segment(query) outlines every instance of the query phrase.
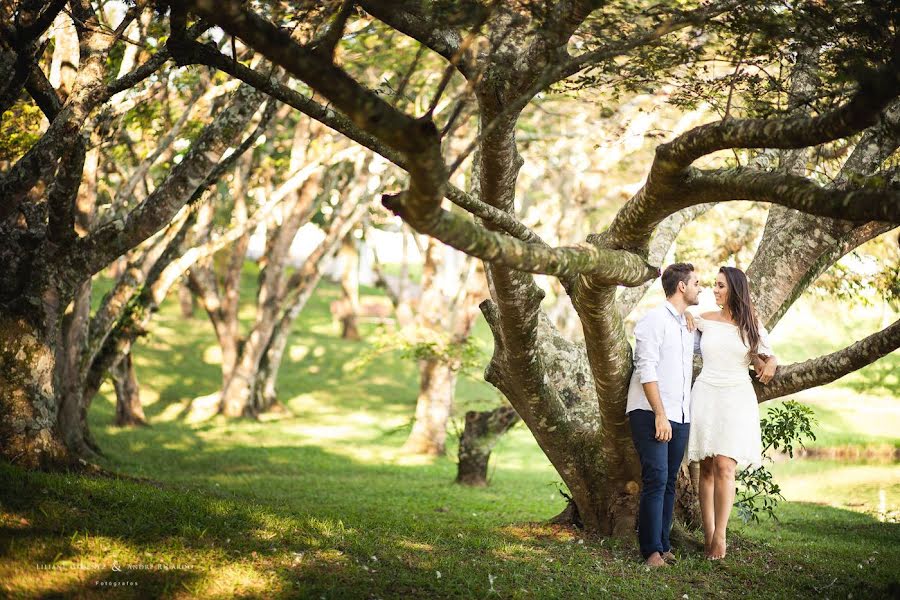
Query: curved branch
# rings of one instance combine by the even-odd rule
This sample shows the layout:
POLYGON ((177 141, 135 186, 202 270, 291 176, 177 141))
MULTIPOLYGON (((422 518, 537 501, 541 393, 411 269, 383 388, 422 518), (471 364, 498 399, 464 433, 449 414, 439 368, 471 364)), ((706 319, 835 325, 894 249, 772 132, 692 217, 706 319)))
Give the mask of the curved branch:
POLYGON ((684 187, 691 199, 691 204, 732 200, 752 200, 772 203, 815 215, 853 221, 882 221, 900 223, 900 192, 887 189, 833 189, 825 188, 807 178, 786 173, 768 172, 741 167, 708 171, 690 168, 684 187))
MULTIPOLYGON (((756 309, 770 331, 805 289, 842 256, 860 244, 891 228, 892 224, 872 222, 857 227, 853 222, 818 217, 775 206, 770 209, 759 248, 747 270, 756 309), (785 263, 786 252, 790 254, 791 260, 785 263)), ((895 100, 882 114, 878 125, 867 130, 854 142, 852 151, 829 188, 846 189, 851 182, 860 187, 875 172, 882 179, 889 178, 887 172, 879 171, 883 163, 896 149, 900 140, 900 102, 895 100)))
POLYGON ((850 101, 838 108, 816 117, 800 116, 782 119, 728 119, 700 126, 683 133, 673 140, 658 147, 652 170, 662 173, 671 173, 679 171, 701 157, 720 150, 739 148, 800 148, 818 145, 855 134, 875 124, 881 112, 891 100, 900 94, 900 66, 896 57, 881 70, 869 73, 861 79, 859 89, 850 101))
POLYGON ((398 31, 418 41, 455 65, 465 77, 471 72, 473 67, 471 63, 459 60, 458 54, 462 43, 462 37, 459 31, 442 27, 444 23, 430 15, 417 10, 421 5, 417 7, 408 2, 398 2, 394 0, 359 0, 358 4, 369 14, 398 31))
POLYGON ((396 109, 379 96, 359 83, 346 72, 312 49, 299 45, 288 33, 251 10, 245 9, 242 2, 235 1, 194 0, 187 3, 199 13, 230 34, 240 38, 251 47, 320 93, 365 130, 398 152, 413 155, 429 152, 436 139, 436 130, 431 120, 419 120, 396 109))
POLYGON ((557 75, 557 80, 569 77, 586 68, 622 55, 630 50, 656 42, 670 33, 680 30, 693 25, 699 25, 726 12, 742 4, 737 0, 729 0, 721 3, 704 6, 692 11, 684 12, 663 22, 651 29, 646 29, 635 34, 624 40, 595 49, 574 57, 561 68, 557 75))
MULTIPOLYGON (((404 156, 359 127, 349 118, 321 104, 281 83, 269 75, 261 73, 233 60, 210 47, 191 40, 171 40, 178 47, 175 56, 180 64, 200 63, 218 69, 275 98, 380 155, 402 169, 409 170, 409 165, 404 156)), ((537 234, 509 214, 478 200, 455 186, 446 184, 445 195, 453 203, 511 235, 525 242, 546 245, 537 234)))
POLYGON ((753 380, 759 402, 781 397, 832 382, 869 364, 885 356, 900 347, 900 318, 885 329, 869 336, 841 350, 803 362, 778 367, 776 377, 768 384, 764 386, 753 380))
POLYGON ((242 86, 235 93, 229 105, 218 113, 213 121, 206 126, 185 157, 170 173, 162 183, 139 205, 127 214, 108 223, 86 237, 78 238, 66 251, 61 261, 69 266, 67 276, 78 279, 98 271, 115 258, 138 244, 168 223, 202 183, 226 150, 232 144, 262 103, 264 96, 249 86, 242 86))
POLYGON ((402 218, 420 233, 429 235, 467 254, 489 262, 495 262, 516 270, 532 273, 540 273, 562 277, 590 273, 601 281, 616 285, 636 286, 659 275, 659 269, 649 265, 640 257, 628 251, 603 249, 589 244, 552 248, 544 245, 532 244, 491 231, 463 217, 439 208, 434 217, 423 219, 410 210, 415 193, 406 192, 393 196, 382 196, 382 202, 384 206, 402 218))

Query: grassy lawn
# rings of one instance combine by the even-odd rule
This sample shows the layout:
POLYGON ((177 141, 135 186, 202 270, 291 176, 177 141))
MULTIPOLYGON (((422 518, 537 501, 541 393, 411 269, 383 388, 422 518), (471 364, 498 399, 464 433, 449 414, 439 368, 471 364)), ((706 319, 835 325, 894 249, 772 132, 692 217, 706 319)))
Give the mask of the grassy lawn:
MULTIPOLYGON (((565 506, 556 486, 559 478, 522 425, 500 441, 492 460, 491 487, 473 490, 453 485, 455 441, 447 458, 434 460, 405 456, 397 452, 409 431, 416 390, 415 365, 388 354, 359 370, 353 364, 367 352, 367 344, 341 341, 327 311, 337 288, 323 284, 297 323, 281 373, 280 390, 291 416, 262 422, 212 420, 192 423, 187 417, 190 399, 214 392, 220 380, 214 337, 203 315, 182 322, 173 302, 165 306, 135 354, 149 428, 121 430, 113 427, 114 397, 108 384, 92 406, 91 421, 108 469, 153 482, 26 472, 0 465, 0 597, 111 597, 508 598, 894 598, 900 595, 900 526, 897 522, 900 476, 896 463, 850 465, 820 461, 789 461, 774 465, 775 475, 789 501, 780 505, 778 522, 734 525, 728 560, 709 564, 694 551, 683 550, 681 562, 662 573, 642 568, 633 541, 583 539, 576 531, 539 524, 565 506)), ((861 392, 834 384, 826 388, 839 408, 816 407, 824 425, 846 438, 849 443, 897 443, 889 427, 848 408, 861 392)), ((495 390, 472 377, 460 381, 458 412, 497 404, 495 390)), ((895 396, 889 373, 885 389, 864 392, 893 411, 895 396)), ((482 323, 476 331, 487 353, 489 335, 482 323)))
MULTIPOLYGON (((900 351, 896 351, 868 366, 826 386, 807 390, 792 397, 814 409, 819 423, 815 430, 817 439, 809 445, 815 447, 867 446, 900 448, 900 351)), ((884 307, 851 307, 844 303, 831 304, 804 297, 791 308, 773 333, 773 342, 784 363, 797 362, 834 351, 883 328, 896 320, 900 315, 884 307)))

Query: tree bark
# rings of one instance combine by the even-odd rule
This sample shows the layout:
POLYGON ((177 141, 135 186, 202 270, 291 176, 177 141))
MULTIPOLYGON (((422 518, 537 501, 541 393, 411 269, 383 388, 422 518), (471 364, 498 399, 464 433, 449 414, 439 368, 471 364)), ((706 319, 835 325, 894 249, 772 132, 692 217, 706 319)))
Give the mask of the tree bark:
POLYGON ((148 424, 140 401, 139 388, 132 358, 132 354, 129 350, 111 370, 112 377, 116 395, 116 416, 115 421, 116 425, 121 427, 130 426, 142 426, 148 424))
POLYGON ((90 435, 87 431, 87 423, 82 414, 87 411, 84 403, 83 390, 84 382, 82 378, 81 362, 84 356, 88 340, 88 328, 90 321, 91 281, 86 281, 80 287, 73 303, 73 311, 65 321, 64 334, 65 343, 59 347, 56 379, 59 384, 58 393, 59 403, 58 426, 68 447, 79 456, 91 457, 98 449, 88 442, 90 435))
POLYGON ((489 411, 470 411, 466 413, 464 430, 460 439, 458 457, 458 466, 456 482, 465 485, 476 487, 482 487, 487 485, 487 469, 492 449, 503 435, 521 420, 511 406, 502 406, 489 411))
POLYGON ((332 220, 325 238, 289 280, 287 286, 289 293, 286 298, 285 306, 272 334, 267 348, 260 362, 260 367, 253 385, 253 405, 257 412, 286 409, 277 399, 277 377, 281 366, 288 337, 295 321, 306 305, 322 276, 322 268, 326 260, 330 259, 337 250, 337 245, 357 224, 367 209, 366 205, 359 201, 362 197, 362 186, 357 186, 347 195, 351 198, 345 202, 340 211, 332 220))
POLYGON ((445 454, 446 432, 453 401, 458 373, 450 364, 438 358, 429 358, 418 362, 419 378, 419 390, 417 398, 415 417, 413 428, 403 447, 403 452, 437 456, 445 454))
POLYGON ((344 307, 340 318, 342 327, 341 338, 351 340, 358 341, 360 337, 357 323, 359 310, 359 279, 358 275, 359 265, 359 255, 353 236, 347 236, 343 241, 338 256, 342 263, 341 288, 344 307))
POLYGON ((195 298, 187 283, 187 278, 185 278, 178 287, 178 299, 182 318, 186 319, 190 319, 194 317, 195 303, 195 298))
POLYGON ((283 276, 290 248, 299 227, 312 216, 314 202, 319 191, 320 174, 311 174, 304 184, 295 202, 286 205, 284 219, 267 246, 265 267, 260 274, 257 315, 252 329, 244 342, 232 372, 223 386, 220 402, 220 412, 227 417, 255 416, 252 401, 252 394, 262 358, 267 349, 278 320, 278 312, 287 283, 283 276))
POLYGON ((60 333, 55 323, 55 315, 52 310, 49 318, 36 322, 33 310, 14 311, 0 305, 0 456, 4 461, 25 467, 46 469, 66 466, 74 460, 57 425, 57 410, 54 381, 55 353, 60 333))

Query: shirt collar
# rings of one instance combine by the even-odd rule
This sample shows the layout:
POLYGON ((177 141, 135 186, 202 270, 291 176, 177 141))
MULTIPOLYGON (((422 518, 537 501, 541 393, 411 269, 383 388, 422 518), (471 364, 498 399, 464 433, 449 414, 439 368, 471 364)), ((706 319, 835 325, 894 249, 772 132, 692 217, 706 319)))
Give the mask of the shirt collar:
POLYGON ((676 307, 670 302, 667 299, 664 304, 670 313, 680 322, 684 322, 685 320, 684 315, 679 313, 676 307))

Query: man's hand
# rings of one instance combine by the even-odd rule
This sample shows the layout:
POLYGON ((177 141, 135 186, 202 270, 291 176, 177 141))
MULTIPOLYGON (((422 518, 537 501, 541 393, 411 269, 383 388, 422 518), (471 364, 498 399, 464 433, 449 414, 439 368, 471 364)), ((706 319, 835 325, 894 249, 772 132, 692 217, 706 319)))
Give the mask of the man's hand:
POLYGON ((672 427, 666 415, 656 415, 655 420, 655 426, 656 430, 655 439, 660 442, 667 442, 671 440, 672 436, 672 427))

